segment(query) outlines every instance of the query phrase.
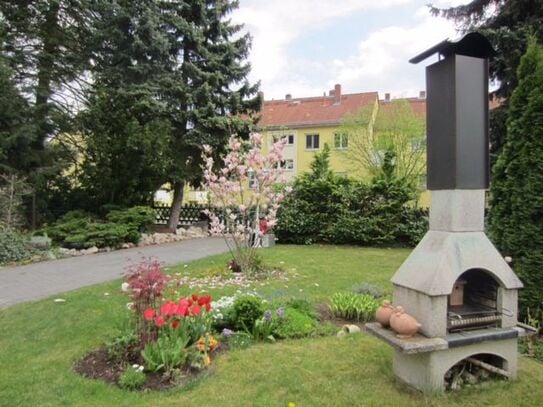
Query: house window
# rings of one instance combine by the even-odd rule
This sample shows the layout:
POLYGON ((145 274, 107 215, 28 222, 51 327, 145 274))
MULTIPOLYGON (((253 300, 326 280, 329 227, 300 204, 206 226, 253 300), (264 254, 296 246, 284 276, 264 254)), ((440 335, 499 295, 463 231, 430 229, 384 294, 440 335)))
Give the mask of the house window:
POLYGON ((278 169, 284 169, 288 171, 290 171, 294 170, 294 160, 292 159, 287 159, 278 163, 277 166, 278 169))
POLYGON ((334 135, 334 148, 337 149, 347 149, 348 147, 348 135, 346 134, 341 133, 337 133, 335 134, 334 135))
POLYGON ((283 139, 286 139, 287 143, 287 145, 294 145, 294 134, 290 134, 286 135, 273 135, 272 139, 273 141, 273 143, 275 143, 283 139))
POLYGON ((306 149, 319 149, 319 134, 306 134, 306 149))

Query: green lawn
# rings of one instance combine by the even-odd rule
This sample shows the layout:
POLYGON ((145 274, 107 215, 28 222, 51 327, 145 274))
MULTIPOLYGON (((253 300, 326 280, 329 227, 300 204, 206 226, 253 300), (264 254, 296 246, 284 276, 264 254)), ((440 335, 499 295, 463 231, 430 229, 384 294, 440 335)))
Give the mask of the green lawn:
MULTIPOLYGON (((84 379, 71 371, 72 363, 89 351, 117 334, 127 313, 125 306, 127 299, 119 290, 120 281, 79 290, 58 297, 66 298, 66 303, 54 303, 52 299, 15 306, 0 312, 0 406, 135 406, 139 405, 250 406, 286 406, 290 401, 299 406, 461 406, 474 405, 533 406, 540 405, 543 398, 543 364, 521 357, 519 363, 519 379, 512 383, 491 383, 486 387, 428 398, 395 382, 391 367, 392 351, 386 344, 365 334, 340 339, 331 337, 255 345, 249 349, 229 352, 216 360, 210 372, 185 388, 150 394, 125 391, 98 381, 84 379)), ((269 297, 298 296, 321 302, 335 292, 363 282, 372 282, 390 292, 389 278, 410 251, 403 249, 375 249, 326 246, 281 246, 263 252, 268 263, 282 266, 290 280, 254 286, 256 290, 269 297)), ((225 262, 227 256, 218 256, 173 268, 171 272, 198 275, 225 262)), ((232 292, 233 287, 220 290, 210 290, 215 297, 232 292)))

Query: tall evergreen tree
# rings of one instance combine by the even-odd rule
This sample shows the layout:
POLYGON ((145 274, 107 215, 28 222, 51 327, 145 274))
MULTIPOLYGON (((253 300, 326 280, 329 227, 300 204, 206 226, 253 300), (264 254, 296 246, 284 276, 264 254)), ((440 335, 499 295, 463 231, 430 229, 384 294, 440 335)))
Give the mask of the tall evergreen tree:
POLYGON ((502 153, 494 168, 494 177, 491 186, 491 203, 488 229, 492 239, 503 253, 512 256, 515 272, 519 275, 525 286, 521 293, 520 302, 522 310, 543 308, 543 220, 543 48, 537 43, 535 38, 531 38, 526 53, 521 59, 517 75, 518 85, 512 95, 507 126, 507 134, 502 153))
POLYGON ((183 2, 160 2, 165 21, 164 32, 168 33, 171 46, 171 53, 176 62, 164 96, 172 119, 173 132, 170 145, 172 157, 171 165, 168 174, 168 181, 173 186, 174 197, 168 226, 171 230, 175 229, 181 208, 184 188, 187 182, 191 184, 198 184, 201 178, 201 144, 207 144, 213 147, 215 151, 222 152, 230 134, 236 133, 240 136, 247 136, 251 128, 252 122, 243 118, 260 109, 261 101, 257 95, 258 85, 250 85, 246 79, 251 67, 246 61, 250 49, 251 39, 249 34, 241 35, 242 26, 233 24, 228 18, 229 13, 238 6, 238 1, 226 0, 194 0, 183 2))
POLYGON ((164 100, 165 84, 170 77, 173 64, 167 36, 162 31, 164 26, 157 2, 148 0, 122 0, 114 2, 102 2, 98 8, 95 22, 93 44, 93 71, 94 83, 88 94, 88 103, 85 110, 79 115, 84 146, 84 160, 80 177, 81 186, 89 198, 89 202, 96 207, 106 204, 126 206, 150 203, 154 193, 165 181, 165 171, 169 164, 169 142, 171 134, 170 118, 164 100))

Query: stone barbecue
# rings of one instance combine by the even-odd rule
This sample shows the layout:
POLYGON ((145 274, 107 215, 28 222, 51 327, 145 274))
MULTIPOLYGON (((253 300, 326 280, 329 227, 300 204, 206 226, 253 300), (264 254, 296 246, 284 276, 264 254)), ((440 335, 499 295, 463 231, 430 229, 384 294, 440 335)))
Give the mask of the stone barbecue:
POLYGON ((525 332, 517 323, 517 293, 522 283, 484 233, 485 192, 489 184, 488 130, 488 59, 494 52, 486 39, 480 34, 470 33, 457 42, 443 41, 410 61, 417 63, 436 53, 440 55, 440 60, 426 68, 427 86, 427 152, 428 188, 431 192, 429 230, 422 240, 393 276, 393 304, 400 305, 422 325, 415 337, 403 340, 375 323, 366 325, 370 331, 395 346, 394 371, 399 379, 420 390, 430 392, 443 390, 448 370, 465 359, 497 368, 506 377, 515 378, 517 365, 517 338, 525 332))

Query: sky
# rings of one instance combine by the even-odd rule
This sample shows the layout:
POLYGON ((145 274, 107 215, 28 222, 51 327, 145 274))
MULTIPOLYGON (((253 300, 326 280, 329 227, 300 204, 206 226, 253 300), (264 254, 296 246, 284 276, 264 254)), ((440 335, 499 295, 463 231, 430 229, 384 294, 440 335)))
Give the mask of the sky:
POLYGON ((429 59, 417 65, 409 64, 409 59, 433 45, 447 38, 457 38, 458 34, 453 24, 444 19, 431 16, 426 5, 429 1, 440 7, 463 4, 469 1, 428 0, 240 0, 240 7, 231 14, 232 22, 244 24, 244 30, 252 35, 253 41, 249 61, 253 67, 249 78, 251 82, 259 81, 266 100, 283 99, 287 93, 295 97, 319 96, 331 89, 338 83, 342 85, 342 93, 353 93, 378 91, 381 98, 389 92, 393 98, 416 96, 425 88, 424 67, 437 59, 429 59))

